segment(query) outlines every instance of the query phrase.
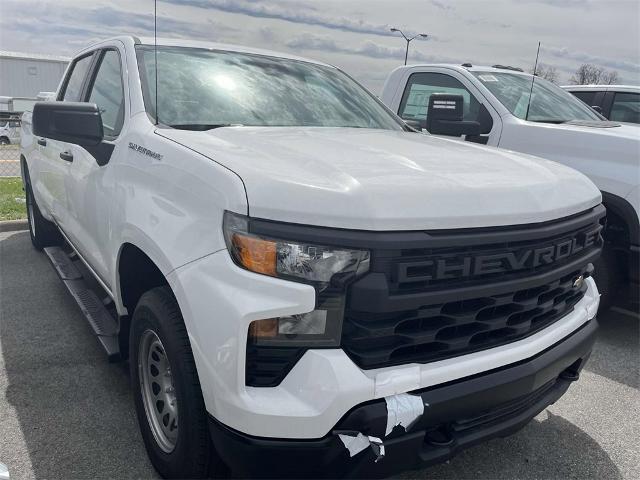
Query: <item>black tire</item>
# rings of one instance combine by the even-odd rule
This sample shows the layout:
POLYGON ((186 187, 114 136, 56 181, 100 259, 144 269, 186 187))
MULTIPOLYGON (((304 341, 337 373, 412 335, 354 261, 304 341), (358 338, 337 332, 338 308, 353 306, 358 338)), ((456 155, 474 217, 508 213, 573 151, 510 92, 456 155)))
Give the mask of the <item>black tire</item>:
POLYGON ((1 137, 3 138, 0 138, 0 145, 9 145, 10 143, 9 139, 5 137, 1 137))
POLYGON ((33 246, 39 250, 49 246, 60 245, 62 242, 62 237, 56 225, 43 217, 34 197, 28 175, 25 187, 27 215, 30 235, 33 246))
MULTIPOLYGON (((213 450, 209 432, 207 415, 189 340, 182 316, 176 301, 168 286, 155 288, 143 294, 135 309, 130 330, 130 350, 129 355, 131 379, 137 415, 146 450, 153 466, 163 478, 205 478, 211 475, 218 477, 226 475, 226 469, 213 450), (144 376, 144 360, 139 358, 142 343, 151 330, 160 341, 165 352, 170 370, 169 377, 177 405, 178 419, 177 434, 172 451, 168 452, 162 448, 154 433, 153 421, 146 412, 141 380, 144 376)), ((157 376, 150 380, 161 382, 161 377, 157 376)))
POLYGON ((595 262, 594 277, 599 291, 601 295, 599 310, 604 312, 610 308, 614 303, 623 279, 623 275, 620 260, 615 251, 608 245, 606 245, 600 258, 595 262))

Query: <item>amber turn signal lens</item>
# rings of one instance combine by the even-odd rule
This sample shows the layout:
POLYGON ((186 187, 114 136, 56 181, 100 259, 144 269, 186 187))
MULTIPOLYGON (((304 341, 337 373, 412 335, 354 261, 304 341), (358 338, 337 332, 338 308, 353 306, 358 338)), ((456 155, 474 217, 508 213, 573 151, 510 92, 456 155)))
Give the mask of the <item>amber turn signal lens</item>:
POLYGON ((276 276, 276 243, 258 238, 241 235, 237 233, 233 235, 232 241, 233 245, 236 250, 238 258, 244 267, 251 271, 272 276, 276 276))
POLYGON ((266 319, 262 320, 254 321, 250 324, 248 334, 250 339, 269 338, 273 338, 277 336, 278 332, 278 318, 273 318, 271 319, 266 319))

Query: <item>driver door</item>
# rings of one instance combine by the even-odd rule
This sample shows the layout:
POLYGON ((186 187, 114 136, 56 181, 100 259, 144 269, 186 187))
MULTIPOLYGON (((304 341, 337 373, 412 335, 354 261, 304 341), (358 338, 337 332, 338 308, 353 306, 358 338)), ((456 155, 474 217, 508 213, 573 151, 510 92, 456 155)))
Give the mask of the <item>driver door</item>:
POLYGON ((476 89, 471 85, 465 85, 466 79, 453 77, 458 72, 432 71, 421 71, 410 74, 407 80, 405 88, 399 108, 398 115, 405 120, 419 121, 423 129, 426 129, 429 100, 432 94, 441 93, 459 95, 463 96, 463 120, 480 122, 481 134, 472 136, 467 135, 464 140, 482 144, 497 145, 500 136, 501 126, 501 121, 499 116, 487 102, 482 101, 483 97, 474 91, 476 89))
MULTIPOLYGON (((65 233, 74 246, 108 287, 109 272, 108 254, 111 236, 110 212, 111 204, 106 194, 114 189, 113 179, 114 175, 108 157, 98 159, 81 146, 70 145, 72 160, 69 164, 69 172, 65 180, 68 199, 65 222, 65 233)), ((116 47, 99 50, 85 93, 84 101, 96 104, 101 113, 104 133, 104 137, 101 148, 108 151, 111 157, 117 147, 124 126, 126 105, 124 91, 122 59, 123 55, 116 47)))

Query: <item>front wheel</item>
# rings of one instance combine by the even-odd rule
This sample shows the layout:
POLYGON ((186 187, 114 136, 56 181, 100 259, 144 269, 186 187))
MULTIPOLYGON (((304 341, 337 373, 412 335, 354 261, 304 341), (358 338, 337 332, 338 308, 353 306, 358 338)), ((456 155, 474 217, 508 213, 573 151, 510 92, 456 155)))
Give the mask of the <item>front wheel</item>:
POLYGON ((166 286, 153 289, 143 294, 135 309, 130 330, 130 371, 137 415, 146 450, 153 465, 163 478, 204 478, 211 474, 219 476, 225 472, 224 467, 213 450, 208 429, 208 419, 187 332, 177 303, 170 289, 166 286))

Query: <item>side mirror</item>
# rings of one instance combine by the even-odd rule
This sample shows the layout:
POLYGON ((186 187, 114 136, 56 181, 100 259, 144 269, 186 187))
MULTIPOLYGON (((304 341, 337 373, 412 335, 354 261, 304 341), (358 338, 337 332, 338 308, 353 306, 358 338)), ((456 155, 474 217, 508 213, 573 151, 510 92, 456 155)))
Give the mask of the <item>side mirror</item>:
POLYGON ((103 139, 103 127, 100 112, 95 104, 76 102, 36 102, 33 107, 32 122, 32 128, 34 135, 88 147, 99 145, 103 139))
POLYGON ((462 95, 445 94, 439 93, 430 95, 427 114, 427 129, 431 134, 440 135, 456 136, 469 135, 480 135, 481 131, 480 123, 475 121, 463 121, 463 104, 464 100, 462 95))

